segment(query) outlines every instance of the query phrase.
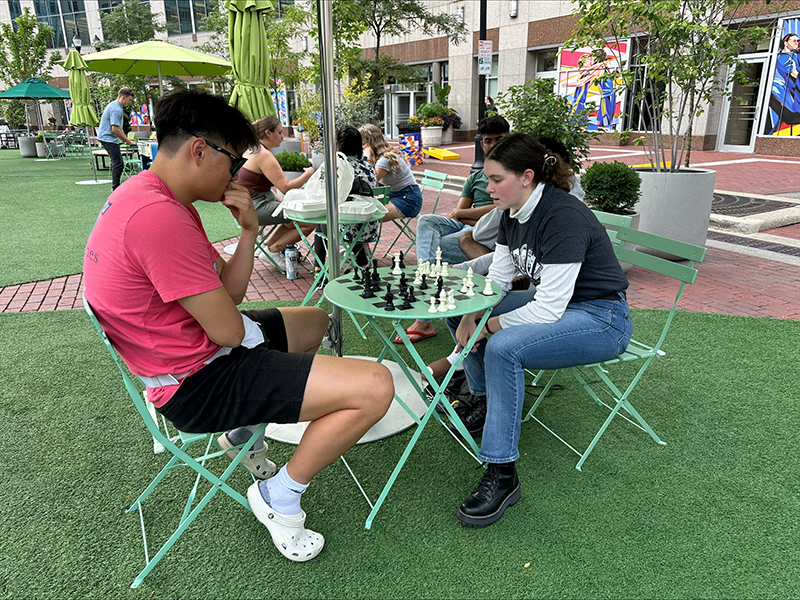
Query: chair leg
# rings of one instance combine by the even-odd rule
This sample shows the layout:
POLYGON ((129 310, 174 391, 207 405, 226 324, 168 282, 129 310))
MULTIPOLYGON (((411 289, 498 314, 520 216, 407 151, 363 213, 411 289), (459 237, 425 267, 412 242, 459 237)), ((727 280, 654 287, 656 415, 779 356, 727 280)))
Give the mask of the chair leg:
MULTIPOLYGON (((561 371, 562 370, 556 370, 553 374, 533 405, 522 421, 526 422, 532 418, 536 410, 547 395, 554 384, 561 371)), ((536 376, 533 381, 533 384, 536 385, 545 371, 541 370, 536 376)))

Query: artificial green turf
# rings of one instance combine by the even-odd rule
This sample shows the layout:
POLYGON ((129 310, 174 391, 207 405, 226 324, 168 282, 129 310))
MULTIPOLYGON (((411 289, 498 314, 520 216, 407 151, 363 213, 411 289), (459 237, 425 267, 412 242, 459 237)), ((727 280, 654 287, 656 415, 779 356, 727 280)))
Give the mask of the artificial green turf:
MULTIPOLYGON (((0 150, 0 253, 4 258, 4 265, 0 272, 0 287, 15 284, 54 278, 82 272, 83 256, 87 239, 93 225, 110 192, 110 184, 96 185, 76 185, 76 181, 93 179, 89 159, 63 159, 51 162, 39 162, 32 158, 22 158, 17 149, 0 150)), ((228 210, 220 205, 197 202, 196 206, 202 217, 207 232, 211 241, 218 241, 238 235, 238 229, 228 210)), ((109 171, 98 171, 98 179, 110 179, 109 171)))
MULTIPOLYGON (((574 467, 577 458, 535 423, 522 426, 520 470, 524 499, 489 529, 467 529, 456 523, 454 512, 479 477, 474 463, 435 422, 424 433, 369 532, 363 528, 367 506, 339 461, 317 476, 303 499, 309 526, 324 533, 327 545, 320 556, 307 564, 293 564, 279 556, 263 527, 231 499, 218 494, 137 591, 127 588, 143 565, 138 516, 123 512, 167 459, 152 454, 152 443, 127 398, 111 360, 82 311, 1 314, 0 417, 5 424, 0 435, 0 595, 4 598, 523 598, 779 598, 800 596, 797 461, 800 425, 797 408, 798 322, 680 312, 666 342, 667 357, 657 360, 631 399, 668 445, 659 447, 645 434, 624 423, 613 423, 580 474, 574 467)), ((347 457, 370 493, 376 495, 412 434, 408 432, 353 449, 347 457)), ((600 416, 593 403, 571 384, 556 393, 545 411, 548 421, 577 436, 588 435, 600 416)), ((152 545, 159 543, 179 512, 189 475, 179 473, 145 505, 152 545)), ((638 337, 648 339, 657 329, 661 311, 633 311, 638 337)), ((375 335, 367 343, 354 336, 346 318, 345 351, 375 355, 375 335)), ((445 334, 418 345, 426 361, 451 350, 445 334)), ((289 457, 292 446, 271 442, 270 454, 279 464, 289 457)), ((237 472, 232 484, 243 492, 250 480, 237 472)))

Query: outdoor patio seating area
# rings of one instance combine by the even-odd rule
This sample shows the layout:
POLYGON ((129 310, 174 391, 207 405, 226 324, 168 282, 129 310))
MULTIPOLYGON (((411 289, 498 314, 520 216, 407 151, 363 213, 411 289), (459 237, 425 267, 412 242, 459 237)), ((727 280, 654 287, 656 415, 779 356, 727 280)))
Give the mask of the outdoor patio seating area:
MULTIPOLYGON (((92 177, 91 157, 43 162, 21 158, 18 150, 0 150, 0 183, 6 211, 0 226, 0 247, 7 260, 0 274, 0 326, 5 350, 0 355, 0 412, 8 425, 0 436, 4 476, 0 504, 6 534, 2 536, 3 586, 9 597, 174 597, 186 595, 225 598, 258 597, 775 597, 797 588, 798 534, 795 516, 800 508, 793 458, 798 443, 797 354, 800 320, 715 314, 703 302, 707 294, 716 294, 724 313, 731 286, 750 284, 720 279, 756 259, 711 247, 671 326, 662 357, 655 359, 630 399, 667 444, 662 447, 630 424, 615 418, 579 473, 572 453, 536 423, 523 423, 518 464, 523 498, 498 524, 486 529, 468 529, 456 522, 455 509, 474 485, 476 464, 443 428, 429 423, 369 530, 363 527, 370 509, 340 460, 316 477, 303 500, 309 525, 326 533, 326 551, 307 565, 293 565, 276 553, 263 526, 227 495, 217 494, 137 590, 126 589, 145 565, 138 514, 125 512, 169 458, 153 452, 153 440, 123 388, 121 378, 82 307, 79 282, 86 240, 111 187, 75 185, 92 177), (23 286, 39 286, 52 280, 73 291, 70 300, 19 304, 9 300, 23 286)), ((587 444, 606 416, 570 377, 563 377, 536 414, 566 438, 587 444)), ((144 505, 149 545, 157 549, 173 530, 195 477, 186 469, 173 472, 144 505)), ((345 457, 371 498, 377 496, 414 430, 353 448, 345 457)), ((301 261, 300 279, 292 281, 265 260, 259 260, 247 294, 247 308, 298 303, 313 281, 313 266, 301 261)), ((635 268, 629 273, 631 306, 669 306, 677 288, 662 288, 635 268)), ((198 204, 209 238, 221 250, 239 234, 228 210, 218 204, 198 204)), ((347 355, 376 356, 383 345, 373 333, 363 339, 348 318, 343 318, 343 345, 347 355)), ((634 308, 635 338, 657 338, 666 313, 659 309, 634 308)), ((413 346, 427 362, 448 354, 453 344, 445 334, 413 346)), ((458 196, 434 188, 425 192, 423 211, 447 212, 458 196)), ((294 446, 270 440, 269 457, 280 465, 290 457, 294 446)), ((253 480, 240 468, 227 481, 242 494, 253 480)), ((399 231, 387 223, 376 256, 381 257, 399 231)), ((614 376, 634 375, 636 366, 619 365, 614 376)), ((526 412, 539 392, 529 385, 526 412)), ((380 320, 385 335, 394 335, 387 320, 380 320)), ((443 321, 435 320, 436 331, 447 331, 443 321)), ((219 472, 228 462, 217 457, 219 472)))

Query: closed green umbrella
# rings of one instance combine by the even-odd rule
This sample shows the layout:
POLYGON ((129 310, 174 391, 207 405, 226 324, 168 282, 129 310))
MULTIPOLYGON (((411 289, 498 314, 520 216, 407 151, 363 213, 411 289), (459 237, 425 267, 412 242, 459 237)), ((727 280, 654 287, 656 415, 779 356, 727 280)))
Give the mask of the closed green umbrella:
POLYGON ((235 84, 229 101, 232 106, 236 107, 252 121, 265 116, 277 114, 269 89, 269 62, 266 47, 267 42, 265 29, 263 23, 263 12, 273 7, 269 0, 226 0, 225 6, 229 11, 229 47, 234 80, 235 84))
POLYGON ((63 65, 69 72, 69 90, 73 105, 69 121, 72 126, 88 126, 95 127, 100 123, 92 103, 88 80, 85 72, 87 65, 77 50, 73 49, 69 53, 63 65))

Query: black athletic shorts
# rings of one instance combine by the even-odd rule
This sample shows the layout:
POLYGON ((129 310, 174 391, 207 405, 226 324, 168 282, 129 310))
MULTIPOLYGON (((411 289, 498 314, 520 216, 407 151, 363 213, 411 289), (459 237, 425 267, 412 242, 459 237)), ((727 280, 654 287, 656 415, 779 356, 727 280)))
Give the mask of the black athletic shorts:
POLYGON ((230 430, 237 427, 267 423, 298 423, 306 385, 314 355, 305 353, 289 353, 284 322, 279 309, 241 311, 258 324, 264 333, 266 342, 250 349, 241 346, 232 350, 230 354, 218 358, 181 382, 178 390, 168 402, 157 410, 182 431, 189 433, 207 433, 230 430))

